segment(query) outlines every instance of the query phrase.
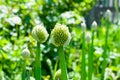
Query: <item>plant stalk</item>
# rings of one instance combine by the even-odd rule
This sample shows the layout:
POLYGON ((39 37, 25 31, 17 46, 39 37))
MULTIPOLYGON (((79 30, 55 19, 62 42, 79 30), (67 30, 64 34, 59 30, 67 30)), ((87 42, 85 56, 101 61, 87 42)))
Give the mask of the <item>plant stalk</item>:
POLYGON ((26 67, 25 60, 23 60, 22 72, 22 80, 25 80, 26 78, 26 67))
POLYGON ((35 61, 35 80, 41 80, 41 64, 40 57, 41 59, 40 50, 40 44, 41 43, 37 42, 37 49, 35 61))
POLYGON ((65 57, 63 49, 63 46, 61 46, 57 49, 59 49, 60 63, 61 72, 62 76, 62 80, 68 80, 67 75, 67 71, 66 64, 65 57))
POLYGON ((85 57, 85 32, 83 32, 83 36, 82 47, 82 69, 81 80, 86 80, 86 70, 85 57))
POLYGON ((107 55, 107 51, 108 43, 108 39, 109 27, 109 22, 108 19, 106 25, 107 23, 106 27, 106 31, 105 42, 104 52, 102 57, 103 57, 102 69, 101 80, 104 80, 104 77, 105 69, 107 65, 107 59, 106 61, 107 55))
POLYGON ((92 32, 92 40, 91 47, 89 51, 88 58, 88 80, 92 80, 92 76, 93 68, 93 50, 94 38, 94 29, 92 32))

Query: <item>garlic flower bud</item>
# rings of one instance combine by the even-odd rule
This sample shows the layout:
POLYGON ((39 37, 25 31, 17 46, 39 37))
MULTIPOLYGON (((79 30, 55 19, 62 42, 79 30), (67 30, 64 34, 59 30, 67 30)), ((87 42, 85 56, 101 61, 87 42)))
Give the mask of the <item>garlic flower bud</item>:
POLYGON ((49 66, 52 66, 51 60, 49 59, 46 60, 46 61, 49 66))
POLYGON ((86 30, 86 26, 85 22, 82 22, 81 25, 82 31, 85 32, 86 30))
POLYGON ((56 71, 55 76, 55 80, 62 80, 61 75, 61 69, 60 69, 56 71))
POLYGON ((92 30, 96 30, 97 28, 97 22, 95 21, 93 21, 92 26, 92 30))
POLYGON ((108 9, 105 13, 105 18, 109 20, 110 21, 112 21, 112 12, 108 9))
POLYGON ((57 23, 51 33, 51 43, 53 43, 56 47, 61 46, 63 46, 68 45, 71 39, 71 35, 67 26, 66 25, 62 25, 58 23, 57 23))
POLYGON ((30 57, 30 52, 28 48, 26 47, 22 52, 21 54, 24 59, 26 59, 30 57))
POLYGON ((34 27, 32 31, 32 35, 34 39, 41 43, 44 43, 47 39, 49 35, 47 31, 43 25, 38 25, 34 27))
POLYGON ((91 35, 92 34, 88 33, 86 35, 86 42, 89 43, 90 43, 91 39, 91 35))

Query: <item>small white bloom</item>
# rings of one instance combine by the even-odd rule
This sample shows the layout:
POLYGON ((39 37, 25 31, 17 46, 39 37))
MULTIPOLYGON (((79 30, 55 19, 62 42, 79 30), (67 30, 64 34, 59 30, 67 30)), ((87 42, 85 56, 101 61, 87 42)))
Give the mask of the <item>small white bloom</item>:
POLYGON ((15 17, 11 17, 5 20, 11 25, 14 26, 17 24, 17 25, 21 24, 21 18, 18 16, 13 16, 15 17))
POLYGON ((26 47, 22 52, 22 54, 21 54, 24 59, 26 59, 30 57, 30 52, 28 48, 26 47))
POLYGON ((8 9, 5 5, 1 5, 0 7, 0 11, 3 13, 8 13, 8 9))
POLYGON ((108 79, 111 75, 112 79, 115 79, 115 75, 111 69, 110 68, 106 68, 105 71, 105 75, 104 73, 105 78, 103 79, 107 80, 107 77, 108 79))
POLYGON ((104 50, 100 47, 95 47, 95 53, 101 55, 102 55, 102 54, 104 50))
POLYGON ((21 22, 21 18, 18 16, 14 16, 12 19, 14 24, 20 24, 21 22))
POLYGON ((61 14, 62 19, 63 18, 68 18, 66 19, 73 17, 74 15, 75 14, 71 11, 67 11, 67 12, 61 14))

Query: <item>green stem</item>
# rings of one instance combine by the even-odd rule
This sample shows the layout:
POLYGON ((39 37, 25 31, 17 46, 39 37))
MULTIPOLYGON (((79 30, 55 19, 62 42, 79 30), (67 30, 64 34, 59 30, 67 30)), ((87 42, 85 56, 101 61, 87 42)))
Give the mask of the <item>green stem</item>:
POLYGON ((28 69, 27 76, 27 80, 30 80, 30 71, 28 69))
POLYGON ((85 66, 86 68, 85 59, 85 32, 83 32, 83 39, 82 44, 83 42, 82 47, 82 69, 81 80, 86 80, 86 70, 85 66))
POLYGON ((105 42, 104 52, 102 57, 103 57, 102 70, 101 80, 104 80, 104 76, 106 65, 107 67, 107 62, 106 57, 107 59, 107 53, 108 41, 108 37, 109 29, 108 31, 109 27, 109 24, 108 19, 106 25, 107 23, 106 27, 106 31, 105 42))
POLYGON ((68 80, 67 75, 67 71, 65 59, 63 48, 63 46, 61 46, 57 49, 59 49, 60 63, 61 72, 62 76, 62 80, 68 80))
POLYGON ((26 78, 26 66, 25 61, 23 61, 22 72, 22 80, 25 80, 26 78))
POLYGON ((35 80, 41 80, 41 67, 40 54, 40 44, 41 43, 37 42, 37 49, 35 62, 35 80))
POLYGON ((88 58, 88 80, 92 80, 92 76, 93 68, 93 50, 94 38, 94 30, 92 33, 92 40, 91 47, 89 51, 88 58))
POLYGON ((54 65, 54 70, 53 74, 54 74, 53 78, 54 78, 53 80, 55 79, 55 73, 57 71, 58 61, 57 59, 55 66, 54 65))
POLYGON ((119 17, 119 11, 118 0, 114 0, 114 5, 116 13, 116 18, 118 23, 119 17))
POLYGON ((17 24, 16 27, 17 38, 18 40, 20 35, 19 30, 19 26, 17 24))

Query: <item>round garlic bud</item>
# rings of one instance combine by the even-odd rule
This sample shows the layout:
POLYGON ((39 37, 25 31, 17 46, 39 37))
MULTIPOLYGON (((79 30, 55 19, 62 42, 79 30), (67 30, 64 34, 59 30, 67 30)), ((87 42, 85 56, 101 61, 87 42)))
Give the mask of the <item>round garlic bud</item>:
POLYGON ((95 21, 93 21, 92 26, 92 30, 96 30, 97 28, 97 22, 95 21))
POLYGON ((82 31, 85 32, 86 30, 86 26, 85 22, 82 22, 81 25, 82 31))
POLYGON ((30 52, 28 48, 26 47, 22 52, 21 54, 24 59, 26 59, 30 57, 30 52))
POLYGON ((61 69, 60 69, 56 71, 55 76, 55 80, 62 80, 61 75, 61 69))
POLYGON ((109 20, 110 21, 112 21, 112 12, 108 9, 105 13, 105 18, 109 20))
POLYGON ((49 35, 47 31, 43 25, 38 25, 34 27, 32 31, 32 35, 34 39, 41 43, 44 43, 47 39, 49 35))
POLYGON ((67 26, 66 25, 62 25, 57 23, 51 33, 51 44, 52 42, 55 46, 59 47, 57 46, 63 46, 68 45, 71 39, 71 35, 67 26))

